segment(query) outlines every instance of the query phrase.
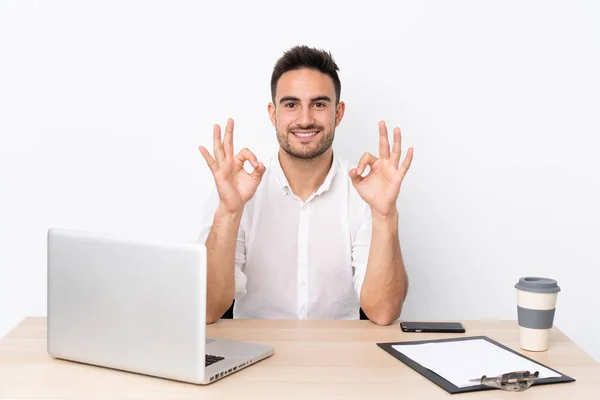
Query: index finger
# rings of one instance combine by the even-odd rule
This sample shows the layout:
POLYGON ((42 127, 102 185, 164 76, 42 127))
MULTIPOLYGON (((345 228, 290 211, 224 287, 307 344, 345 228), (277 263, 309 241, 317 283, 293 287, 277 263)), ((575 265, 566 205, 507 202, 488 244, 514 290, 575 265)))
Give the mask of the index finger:
POLYGON ((258 166, 258 161, 256 155, 251 151, 247 148, 243 148, 236 156, 236 160, 238 165, 242 169, 245 162, 245 161, 249 161, 251 165, 255 168, 258 166))
POLYGON ((379 140, 379 154, 380 158, 385 159, 390 159, 390 149, 388 137, 388 133, 386 125, 384 121, 380 121, 379 126, 379 133, 380 131, 379 140))
POLYGON ((367 166, 371 166, 378 160, 375 156, 368 152, 363 154, 363 155, 360 159, 356 168, 356 172, 360 175, 364 172, 367 166))

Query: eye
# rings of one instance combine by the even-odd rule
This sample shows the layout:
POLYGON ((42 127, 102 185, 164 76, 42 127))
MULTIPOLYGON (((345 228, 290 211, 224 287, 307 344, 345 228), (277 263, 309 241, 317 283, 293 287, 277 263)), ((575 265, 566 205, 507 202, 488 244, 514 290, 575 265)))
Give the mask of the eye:
POLYGON ((322 102, 318 102, 313 105, 317 108, 322 108, 326 107, 326 104, 322 102))
POLYGON ((288 103, 285 103, 284 106, 285 108, 289 108, 290 109, 295 108, 296 104, 292 102, 288 103))

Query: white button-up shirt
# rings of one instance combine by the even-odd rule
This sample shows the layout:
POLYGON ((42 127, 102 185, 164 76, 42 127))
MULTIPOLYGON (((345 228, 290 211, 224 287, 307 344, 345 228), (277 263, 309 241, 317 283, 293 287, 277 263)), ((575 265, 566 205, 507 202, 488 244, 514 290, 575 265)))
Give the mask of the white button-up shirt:
MULTIPOLYGON (((313 319, 359 319, 360 291, 364 280, 370 245, 372 228, 370 208, 354 189, 349 175, 349 163, 334 156, 331 168, 322 186, 304 202, 292 192, 276 154, 271 160, 253 198, 245 205, 237 239, 235 262, 235 295, 234 318, 313 319)), ((208 236, 219 200, 215 190, 206 208, 198 242, 205 243, 208 236)))

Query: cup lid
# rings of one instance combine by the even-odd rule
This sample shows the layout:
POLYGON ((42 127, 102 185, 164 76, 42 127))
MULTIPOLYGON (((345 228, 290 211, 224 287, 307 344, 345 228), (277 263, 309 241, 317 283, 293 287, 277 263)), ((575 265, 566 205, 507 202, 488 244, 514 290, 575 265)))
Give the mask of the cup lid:
POLYGON ((514 286, 519 290, 531 292, 544 293, 556 293, 561 290, 557 283, 557 281, 553 279, 540 277, 523 277, 519 279, 519 282, 514 286))

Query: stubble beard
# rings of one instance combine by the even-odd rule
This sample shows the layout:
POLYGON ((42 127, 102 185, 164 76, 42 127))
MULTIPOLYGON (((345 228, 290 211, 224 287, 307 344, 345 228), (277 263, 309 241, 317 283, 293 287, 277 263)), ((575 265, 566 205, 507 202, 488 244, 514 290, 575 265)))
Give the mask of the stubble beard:
POLYGON ((281 133, 278 129, 276 132, 278 141, 281 147, 286 153, 295 158, 306 160, 317 158, 326 152, 332 145, 335 134, 335 129, 333 128, 331 132, 327 133, 322 127, 311 126, 300 129, 308 130, 314 129, 319 130, 319 136, 323 135, 315 148, 312 148, 313 143, 309 142, 301 145, 303 149, 299 151, 293 148, 290 142, 291 130, 289 132, 281 133))

